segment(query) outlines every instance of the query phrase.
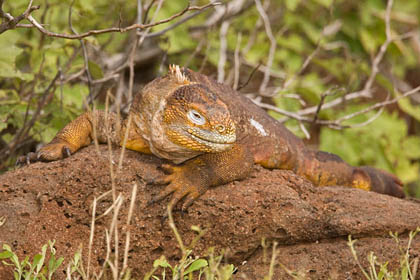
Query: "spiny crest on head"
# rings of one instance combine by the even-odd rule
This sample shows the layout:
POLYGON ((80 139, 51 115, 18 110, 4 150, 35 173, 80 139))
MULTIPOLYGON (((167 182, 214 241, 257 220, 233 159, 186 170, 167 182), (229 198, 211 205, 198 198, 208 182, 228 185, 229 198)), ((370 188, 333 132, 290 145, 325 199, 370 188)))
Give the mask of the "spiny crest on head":
POLYGON ((169 65, 169 75, 176 80, 176 82, 180 84, 187 85, 191 83, 191 82, 181 70, 179 66, 174 64, 173 65, 169 65))

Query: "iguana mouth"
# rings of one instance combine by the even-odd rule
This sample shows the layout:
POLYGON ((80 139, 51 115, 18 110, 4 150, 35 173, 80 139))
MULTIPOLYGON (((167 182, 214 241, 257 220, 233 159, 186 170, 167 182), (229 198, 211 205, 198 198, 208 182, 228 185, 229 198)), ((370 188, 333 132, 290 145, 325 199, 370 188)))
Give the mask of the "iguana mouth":
POLYGON ((236 142, 236 134, 227 134, 225 135, 200 129, 193 128, 189 128, 185 130, 193 139, 200 143, 213 145, 211 144, 230 145, 236 142))

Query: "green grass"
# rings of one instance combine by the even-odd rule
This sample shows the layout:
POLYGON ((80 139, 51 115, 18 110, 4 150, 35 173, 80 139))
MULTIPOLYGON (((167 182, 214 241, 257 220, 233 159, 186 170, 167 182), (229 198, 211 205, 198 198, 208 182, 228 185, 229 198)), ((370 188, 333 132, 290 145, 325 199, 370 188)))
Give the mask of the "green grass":
MULTIPOLYGON (((168 212, 169 223, 182 252, 181 258, 177 264, 170 264, 164 255, 154 261, 152 270, 145 274, 143 280, 190 280, 194 279, 213 280, 225 280, 232 279, 236 269, 233 264, 222 264, 223 254, 216 254, 213 247, 209 249, 207 257, 191 257, 192 250, 199 239, 206 233, 193 225, 192 230, 198 233, 196 237, 190 244, 185 245, 173 221, 172 213, 168 212)), ((373 251, 368 254, 368 267, 363 267, 359 259, 354 245, 357 241, 348 236, 348 245, 355 260, 365 278, 369 280, 416 280, 419 257, 414 258, 409 254, 413 239, 420 231, 420 226, 414 231, 410 232, 407 244, 403 245, 397 233, 390 233, 399 248, 400 266, 392 272, 388 266, 389 262, 379 262, 373 251)), ((63 264, 64 258, 58 257, 54 245, 55 241, 50 241, 42 247, 41 252, 37 254, 30 260, 28 255, 21 261, 8 244, 3 244, 3 250, 0 254, 0 259, 4 265, 13 267, 14 280, 50 280, 63 264)), ((98 280, 109 279, 106 272, 113 270, 108 266, 104 266, 99 274, 89 276, 87 267, 84 267, 82 260, 82 251, 80 248, 66 266, 66 280, 73 280, 77 279, 86 280, 94 279, 98 280)), ((269 247, 263 239, 262 243, 264 263, 268 265, 266 275, 262 275, 260 279, 269 280, 273 279, 278 255, 277 242, 273 243, 270 262, 267 263, 267 251, 269 247)), ((280 267, 293 279, 306 279, 303 273, 291 270, 279 263, 280 267)), ((112 277, 115 280, 132 280, 130 267, 123 272, 112 277)))
POLYGON ((392 280, 396 279, 407 280, 412 280, 416 279, 418 265, 419 263, 419 257, 414 258, 410 257, 410 250, 412 242, 414 238, 420 231, 420 226, 416 230, 409 233, 409 239, 407 244, 405 247, 402 245, 397 233, 390 233, 390 234, 397 244, 400 252, 400 264, 398 268, 393 271, 389 270, 388 265, 388 261, 382 263, 378 261, 378 257, 374 255, 371 251, 368 256, 368 260, 369 266, 366 268, 362 266, 358 258, 357 253, 354 247, 356 240, 353 240, 349 234, 348 241, 348 245, 356 262, 366 279, 371 280, 392 280))

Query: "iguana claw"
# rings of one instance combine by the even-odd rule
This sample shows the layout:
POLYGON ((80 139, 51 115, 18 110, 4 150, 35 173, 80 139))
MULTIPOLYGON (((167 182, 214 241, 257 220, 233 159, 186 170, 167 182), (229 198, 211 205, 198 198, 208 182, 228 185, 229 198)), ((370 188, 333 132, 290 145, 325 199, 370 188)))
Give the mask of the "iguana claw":
POLYGON ((30 164, 39 161, 52 161, 64 158, 71 156, 72 152, 70 146, 67 142, 63 141, 58 141, 53 143, 50 143, 41 148, 37 153, 31 152, 24 156, 19 157, 16 162, 16 166, 21 166, 25 164, 29 165, 30 164))
POLYGON ((200 186, 202 185, 198 182, 193 182, 192 177, 193 170, 191 170, 191 166, 186 165, 178 166, 174 166, 167 164, 165 164, 159 167, 165 173, 151 180, 150 183, 162 185, 163 183, 168 185, 157 195, 150 200, 148 204, 149 205, 162 200, 169 195, 172 194, 172 198, 168 204, 168 206, 171 210, 180 201, 185 197, 185 200, 181 207, 182 211, 186 211, 189 206, 202 194, 208 189, 204 186, 200 186))
POLYGON ((15 166, 19 167, 25 165, 25 164, 28 165, 32 162, 38 161, 37 160, 37 153, 36 153, 31 152, 26 155, 22 156, 20 156, 16 161, 15 166))

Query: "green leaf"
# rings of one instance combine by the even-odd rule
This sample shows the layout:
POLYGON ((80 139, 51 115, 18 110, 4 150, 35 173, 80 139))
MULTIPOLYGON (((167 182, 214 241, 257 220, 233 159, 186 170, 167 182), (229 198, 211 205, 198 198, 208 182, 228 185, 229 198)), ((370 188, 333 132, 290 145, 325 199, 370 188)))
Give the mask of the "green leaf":
POLYGON ((33 258, 32 265, 37 267, 37 269, 39 265, 42 266, 43 262, 42 264, 43 256, 40 254, 36 254, 33 258))
POLYGON ((420 122, 420 106, 416 105, 417 106, 412 105, 410 99, 408 98, 403 98, 398 101, 398 104, 401 110, 402 110, 406 113, 414 118, 418 121, 420 122))
POLYGON ((160 258, 154 261, 153 266, 154 268, 158 267, 167 268, 172 268, 170 264, 167 261, 165 257, 166 256, 161 256, 160 258))
POLYGON ((301 1, 299 0, 286 0, 285 3, 287 9, 291 11, 294 11, 297 7, 301 1))
POLYGON ((0 252, 0 259, 5 259, 10 258, 13 254, 12 252, 8 251, 2 251, 4 252, 0 252))
POLYGON ((201 230, 199 226, 193 225, 191 226, 191 230, 198 232, 201 232, 201 230))
MULTIPOLYGON (((81 84, 77 84, 71 85, 67 84, 63 86, 63 104, 66 105, 74 106, 78 108, 81 108, 83 104, 83 99, 87 97, 88 95, 88 89, 86 85, 81 84)), ((56 98, 60 99, 61 98, 59 89, 55 93, 56 98)))
POLYGON ((420 157, 420 137, 416 136, 409 136, 403 141, 402 145, 401 150, 407 158, 412 159, 419 159, 420 157))
POLYGON ((332 5, 333 1, 334 0, 315 0, 315 2, 320 3, 318 4, 322 5, 326 7, 330 7, 332 5))
POLYGON ((408 270, 407 266, 404 266, 401 271, 401 279, 410 279, 409 276, 408 270))
POLYGON ((361 42, 365 49, 368 53, 373 53, 375 52, 377 47, 377 43, 375 39, 375 36, 365 29, 362 29, 360 32, 360 38, 361 42))
POLYGON ((52 256, 49 263, 49 267, 48 269, 49 273, 48 274, 50 279, 52 275, 57 269, 58 269, 63 262, 64 260, 64 258, 62 257, 58 258, 55 262, 55 256, 52 256))
POLYGON ((103 71, 102 70, 100 66, 94 62, 90 60, 88 62, 88 67, 91 75, 93 79, 100 79, 104 77, 103 71))
POLYGON ((7 123, 5 122, 0 122, 0 131, 6 128, 7 127, 7 123))
POLYGON ((21 54, 23 50, 19 48, 12 42, 8 42, 11 36, 7 32, 0 35, 1 39, 0 42, 0 77, 8 78, 17 77, 19 78, 23 76, 20 71, 16 67, 16 57, 21 54))
POLYGON ((184 275, 187 275, 192 272, 197 271, 204 267, 208 266, 208 264, 207 260, 201 259, 197 259, 185 270, 184 275))
POLYGON ((408 160, 406 159, 404 160, 399 160, 398 164, 395 171, 396 175, 405 183, 414 182, 418 180, 419 176, 419 172, 420 168, 419 167, 419 163, 412 163, 408 160))

